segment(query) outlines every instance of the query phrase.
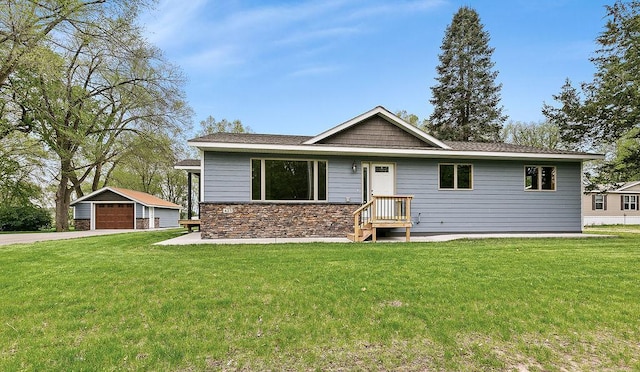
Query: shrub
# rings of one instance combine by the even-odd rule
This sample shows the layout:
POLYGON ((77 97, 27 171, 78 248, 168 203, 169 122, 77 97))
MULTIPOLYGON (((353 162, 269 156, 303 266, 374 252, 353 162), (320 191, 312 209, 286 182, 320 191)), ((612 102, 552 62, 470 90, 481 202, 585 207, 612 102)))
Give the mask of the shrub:
POLYGON ((52 219, 51 214, 45 209, 31 205, 26 206, 0 206, 0 231, 36 231, 45 228, 50 227, 52 223, 52 219))

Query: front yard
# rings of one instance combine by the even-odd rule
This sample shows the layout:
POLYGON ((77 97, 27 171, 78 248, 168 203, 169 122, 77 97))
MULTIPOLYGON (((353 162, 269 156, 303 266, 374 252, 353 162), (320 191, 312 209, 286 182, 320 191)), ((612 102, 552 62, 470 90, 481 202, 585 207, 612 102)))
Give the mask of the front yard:
POLYGON ((640 235, 623 232, 619 238, 466 240, 443 243, 337 244, 296 244, 224 246, 152 246, 154 242, 177 236, 174 230, 0 247, 0 370, 310 370, 369 370, 373 369, 436 370, 640 370, 640 235))

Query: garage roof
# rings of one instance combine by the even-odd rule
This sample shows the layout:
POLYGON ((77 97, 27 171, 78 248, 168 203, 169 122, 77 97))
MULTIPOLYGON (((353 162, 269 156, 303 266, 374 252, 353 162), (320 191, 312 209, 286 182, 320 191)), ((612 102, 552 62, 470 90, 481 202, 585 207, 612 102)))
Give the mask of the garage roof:
POLYGON ((107 191, 109 191, 148 207, 160 207, 174 209, 180 209, 183 207, 152 195, 143 192, 121 188, 111 187, 104 187, 80 198, 70 203, 71 206, 90 198, 92 198, 107 191))

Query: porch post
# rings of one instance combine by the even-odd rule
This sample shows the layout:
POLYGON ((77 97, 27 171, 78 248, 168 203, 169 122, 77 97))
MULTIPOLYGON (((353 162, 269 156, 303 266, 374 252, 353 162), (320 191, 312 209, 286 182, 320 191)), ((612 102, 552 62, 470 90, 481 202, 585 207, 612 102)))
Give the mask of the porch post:
POLYGON ((191 221, 192 215, 192 173, 188 171, 188 204, 187 219, 191 221))

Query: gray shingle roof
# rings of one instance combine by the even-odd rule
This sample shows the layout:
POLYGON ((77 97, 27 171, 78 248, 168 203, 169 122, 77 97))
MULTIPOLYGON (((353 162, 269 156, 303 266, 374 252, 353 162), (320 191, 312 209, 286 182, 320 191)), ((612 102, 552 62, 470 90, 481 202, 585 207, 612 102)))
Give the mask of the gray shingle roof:
MULTIPOLYGON (((232 143, 241 144, 287 145, 314 146, 333 146, 328 144, 316 145, 304 145, 304 142, 314 137, 311 136, 287 135, 260 134, 248 133, 216 133, 192 139, 190 142, 232 143)), ((451 151, 493 152, 525 153, 536 154, 587 154, 583 153, 563 150, 547 149, 503 143, 460 142, 456 141, 442 141, 447 145, 451 147, 451 151)), ((345 145, 335 145, 343 147, 345 145)), ((363 147, 361 146, 352 146, 355 147, 363 147)))
POLYGON ((254 144, 286 145, 299 145, 314 137, 308 136, 284 135, 263 134, 247 133, 216 133, 192 139, 190 142, 206 142, 229 143, 254 144))
POLYGON ((537 153, 544 154, 587 154, 573 151, 550 149, 546 149, 528 146, 525 146, 498 142, 496 143, 469 142, 449 141, 442 141, 454 150, 461 151, 499 152, 531 153, 533 154, 537 153))
POLYGON ((185 159, 176 163, 175 166, 197 166, 199 167, 201 163, 199 159, 185 159))

